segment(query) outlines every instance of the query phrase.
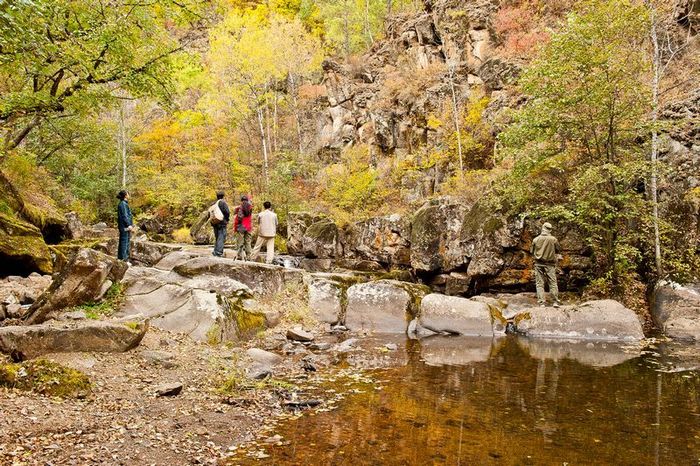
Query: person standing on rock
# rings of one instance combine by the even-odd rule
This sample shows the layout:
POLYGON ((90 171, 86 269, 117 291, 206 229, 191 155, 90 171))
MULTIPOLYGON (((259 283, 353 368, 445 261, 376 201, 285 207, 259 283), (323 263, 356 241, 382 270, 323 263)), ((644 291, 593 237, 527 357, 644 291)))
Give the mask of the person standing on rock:
POLYGON ((541 233, 533 240, 530 253, 534 256, 534 268, 538 303, 541 307, 546 305, 544 286, 547 280, 550 292, 554 300, 554 307, 560 307, 556 274, 556 263, 561 249, 558 240, 551 233, 552 225, 547 222, 542 225, 541 233))
POLYGON ((214 230, 215 242, 213 253, 214 256, 221 257, 224 255, 224 247, 227 231, 227 227, 230 217, 230 211, 228 206, 224 199, 225 192, 219 190, 216 194, 217 200, 209 209, 210 222, 214 230))
POLYGON ((238 246, 237 248, 236 259, 246 260, 250 260, 252 255, 251 244, 252 216, 253 207, 249 200, 245 195, 241 197, 241 204, 237 206, 234 212, 234 230, 236 233, 238 246))
POLYGON ((117 256, 119 260, 128 261, 130 254, 130 235, 134 228, 132 214, 128 202, 129 195, 127 191, 121 190, 116 197, 120 200, 117 211, 118 217, 119 242, 118 245, 118 252, 117 256))
POLYGON ((262 245, 265 244, 266 250, 266 263, 271 264, 274 257, 274 244, 277 231, 278 222, 277 215, 271 209, 271 203, 268 201, 263 202, 264 210, 258 214, 258 235, 255 246, 252 251, 252 260, 256 260, 260 252, 262 245))

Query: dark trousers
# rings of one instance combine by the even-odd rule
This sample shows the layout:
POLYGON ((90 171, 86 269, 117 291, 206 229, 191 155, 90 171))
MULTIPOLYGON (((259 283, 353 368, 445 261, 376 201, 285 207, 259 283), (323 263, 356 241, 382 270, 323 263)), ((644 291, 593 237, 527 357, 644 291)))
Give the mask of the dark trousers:
POLYGON ((216 256, 223 256, 224 252, 224 246, 226 238, 227 233, 226 231, 227 227, 227 223, 221 223, 214 226, 215 244, 213 254, 216 256))
POLYGON ((128 261, 130 254, 130 232, 121 232, 120 230, 119 238, 118 253, 117 257, 121 260, 128 261))

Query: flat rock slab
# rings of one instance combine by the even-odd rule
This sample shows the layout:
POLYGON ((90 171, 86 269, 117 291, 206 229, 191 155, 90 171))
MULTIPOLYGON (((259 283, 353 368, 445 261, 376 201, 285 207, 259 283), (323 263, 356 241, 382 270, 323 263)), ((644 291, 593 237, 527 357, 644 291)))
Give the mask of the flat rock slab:
MULTIPOLYGON (((435 332, 474 336, 492 336, 494 332, 490 310, 487 304, 463 298, 432 293, 422 299, 419 320, 420 325, 435 332)), ((500 326, 500 333, 504 335, 504 326, 500 326)))
POLYGON ((69 324, 57 323, 27 326, 10 326, 0 328, 0 351, 5 353, 18 355, 22 358, 34 358, 49 353, 76 352, 123 352, 138 346, 147 330, 147 324, 143 322, 131 322, 83 321, 78 323, 69 324))
POLYGON ((542 338, 616 341, 637 341, 644 338, 641 324, 636 314, 615 300, 597 300, 586 302, 576 306, 564 306, 560 308, 546 307, 537 307, 528 309, 516 316, 514 320, 517 331, 527 337, 542 338))
POLYGON ((247 285, 256 295, 265 296, 271 296, 283 290, 287 282, 297 278, 301 283, 304 272, 302 270, 286 269, 280 266, 209 256, 211 257, 196 257, 176 266, 172 270, 182 276, 191 278, 201 275, 210 275, 231 278, 247 285))
POLYGON ((653 317, 657 324, 668 337, 700 341, 700 283, 684 285, 668 282, 661 282, 656 288, 654 294, 653 317))

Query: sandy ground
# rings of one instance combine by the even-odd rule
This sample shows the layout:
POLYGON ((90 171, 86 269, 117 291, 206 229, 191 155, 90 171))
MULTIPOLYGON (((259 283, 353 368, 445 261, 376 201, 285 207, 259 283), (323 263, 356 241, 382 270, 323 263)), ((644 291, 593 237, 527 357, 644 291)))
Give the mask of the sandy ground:
MULTIPOLYGON (((266 421, 283 413, 283 394, 278 390, 254 390, 231 397, 221 393, 218 388, 245 349, 239 348, 214 347, 151 328, 138 348, 126 353, 75 353, 50 355, 46 358, 80 370, 89 376, 93 386, 92 393, 85 399, 56 399, 10 389, 0 388, 0 465, 81 465, 85 464, 118 465, 165 465, 216 464, 233 446, 252 439, 265 425, 266 421), (174 368, 144 359, 142 351, 159 350, 175 354, 174 368), (166 382, 181 382, 185 386, 179 395, 171 397, 156 397, 155 387, 166 382)), ((288 376, 303 373, 298 357, 288 357, 277 372, 288 376)))

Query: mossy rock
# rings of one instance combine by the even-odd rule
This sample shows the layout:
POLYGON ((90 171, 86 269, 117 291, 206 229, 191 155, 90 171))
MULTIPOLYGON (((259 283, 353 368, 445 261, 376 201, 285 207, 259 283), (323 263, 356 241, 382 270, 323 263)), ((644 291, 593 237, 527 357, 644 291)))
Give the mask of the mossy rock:
POLYGON ((305 236, 317 241, 324 243, 330 243, 335 242, 338 230, 336 225, 330 220, 324 219, 309 226, 305 232, 305 236))
POLYGON ((0 274, 27 274, 35 271, 45 274, 50 274, 53 270, 53 261, 49 249, 44 240, 39 228, 29 223, 7 214, 0 213, 0 264, 0 274))
POLYGON ((44 395, 62 397, 85 397, 91 390, 90 380, 83 372, 42 359, 38 359, 17 364, 11 363, 0 364, 0 386, 34 392, 44 395))
POLYGON ((224 319, 210 328, 206 336, 207 341, 211 344, 217 344, 223 341, 232 341, 249 339, 254 337, 261 331, 267 329, 267 323, 265 315, 261 312, 257 312, 247 309, 244 304, 244 299, 238 298, 227 298, 221 297, 222 303, 227 307, 224 319))

